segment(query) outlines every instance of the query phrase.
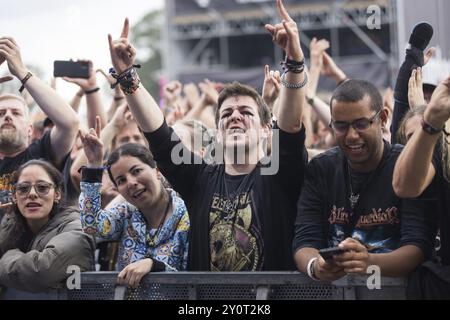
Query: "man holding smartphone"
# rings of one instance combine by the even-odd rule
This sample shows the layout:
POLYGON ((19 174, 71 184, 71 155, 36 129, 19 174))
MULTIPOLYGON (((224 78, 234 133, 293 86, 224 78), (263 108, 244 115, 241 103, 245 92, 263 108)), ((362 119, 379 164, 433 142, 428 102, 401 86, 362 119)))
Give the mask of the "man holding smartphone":
POLYGON ((366 274, 368 266, 375 265, 379 267, 383 276, 398 277, 405 276, 423 261, 431 256, 436 230, 433 214, 425 211, 427 204, 424 199, 402 199, 396 196, 392 187, 393 168, 403 147, 399 145, 392 146, 382 138, 382 130, 387 120, 387 112, 383 107, 381 95, 375 87, 368 82, 359 80, 348 80, 336 89, 331 99, 331 125, 339 147, 334 148, 314 158, 308 165, 303 189, 298 205, 298 212, 293 247, 295 260, 299 270, 306 273, 313 279, 331 282, 340 278, 349 273, 366 274), (332 258, 327 260, 319 254, 319 248, 338 247, 343 253, 333 250, 332 258))
POLYGON ((21 92, 26 88, 38 105, 54 124, 54 128, 39 140, 30 144, 32 129, 27 103, 19 96, 13 95, 0 95, 0 191, 3 196, 0 200, 2 207, 8 206, 9 194, 12 189, 11 180, 13 174, 20 165, 32 159, 45 159, 51 162, 57 167, 61 169, 63 162, 73 146, 79 126, 79 120, 77 115, 69 105, 50 87, 35 76, 31 74, 23 63, 18 45, 12 37, 1 37, 0 42, 0 62, 6 61, 11 74, 21 81, 22 85, 19 91, 21 92))

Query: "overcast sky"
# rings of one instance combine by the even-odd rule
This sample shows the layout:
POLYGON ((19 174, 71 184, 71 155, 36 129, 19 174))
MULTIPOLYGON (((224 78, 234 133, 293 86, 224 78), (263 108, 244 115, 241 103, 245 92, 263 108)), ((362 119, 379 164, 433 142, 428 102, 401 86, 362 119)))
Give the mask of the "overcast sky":
MULTIPOLYGON (((124 17, 129 17, 132 25, 148 12, 163 5, 163 0, 42 0, 0 0, 0 36, 11 36, 15 38, 21 48, 22 57, 25 63, 36 65, 45 71, 47 80, 53 72, 53 61, 83 58, 93 59, 95 65, 106 69, 110 68, 110 63, 107 34, 111 33, 114 37, 119 37, 124 17)), ((0 68, 0 75, 8 71, 5 63, 0 68)))

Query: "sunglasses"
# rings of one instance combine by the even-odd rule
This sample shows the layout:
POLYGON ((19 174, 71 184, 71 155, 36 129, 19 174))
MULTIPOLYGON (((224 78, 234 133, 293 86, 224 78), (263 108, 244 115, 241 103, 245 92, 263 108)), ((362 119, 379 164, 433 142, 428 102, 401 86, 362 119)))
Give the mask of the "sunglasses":
POLYGON ((338 121, 331 120, 329 127, 333 129, 335 133, 341 135, 346 134, 350 126, 352 126, 356 131, 361 132, 366 130, 372 125, 376 118, 380 114, 382 110, 379 110, 374 116, 368 119, 369 118, 364 118, 358 119, 352 122, 338 121))
POLYGON ((54 184, 46 182, 38 182, 35 184, 28 183, 24 182, 26 183, 19 183, 14 186, 14 191, 17 195, 21 197, 25 197, 29 195, 30 191, 33 186, 35 191, 39 196, 44 196, 48 194, 51 189, 56 187, 54 184))

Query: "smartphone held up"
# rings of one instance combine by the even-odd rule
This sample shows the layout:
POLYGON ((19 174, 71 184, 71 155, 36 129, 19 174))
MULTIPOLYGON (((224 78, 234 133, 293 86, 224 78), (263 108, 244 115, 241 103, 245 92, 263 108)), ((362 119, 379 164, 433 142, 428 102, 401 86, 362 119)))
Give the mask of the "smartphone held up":
POLYGON ((62 77, 77 78, 81 78, 88 79, 90 75, 90 69, 89 62, 83 61, 64 61, 58 60, 54 62, 54 77, 62 77))

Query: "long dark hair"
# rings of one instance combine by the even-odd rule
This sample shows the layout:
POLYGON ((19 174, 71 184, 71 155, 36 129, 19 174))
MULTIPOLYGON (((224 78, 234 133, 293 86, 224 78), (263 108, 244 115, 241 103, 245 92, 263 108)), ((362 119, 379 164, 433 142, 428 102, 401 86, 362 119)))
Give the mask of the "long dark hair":
MULTIPOLYGON (((5 237, 0 244, 0 252, 5 252, 11 249, 17 248, 25 252, 33 236, 33 235, 25 219, 21 213, 16 203, 14 203, 7 214, 10 217, 3 217, 12 219, 5 237)), ((64 183, 62 174, 51 164, 43 160, 31 160, 20 166, 18 170, 14 172, 12 179, 13 186, 17 183, 24 169, 25 169, 31 166, 38 166, 45 170, 55 186, 55 191, 59 191, 61 194, 61 199, 64 198, 64 183)), ((57 213, 66 208, 66 204, 56 203, 55 201, 49 215, 49 219, 52 219, 57 213)), ((13 187, 13 194, 15 191, 13 187)))
POLYGON ((107 168, 108 174, 110 178, 113 182, 116 187, 117 187, 116 183, 113 176, 111 172, 111 166, 117 162, 122 156, 129 156, 134 157, 140 159, 143 163, 148 165, 155 170, 156 166, 156 163, 151 152, 147 147, 140 144, 134 143, 128 143, 121 146, 114 151, 109 157, 107 163, 107 168))

